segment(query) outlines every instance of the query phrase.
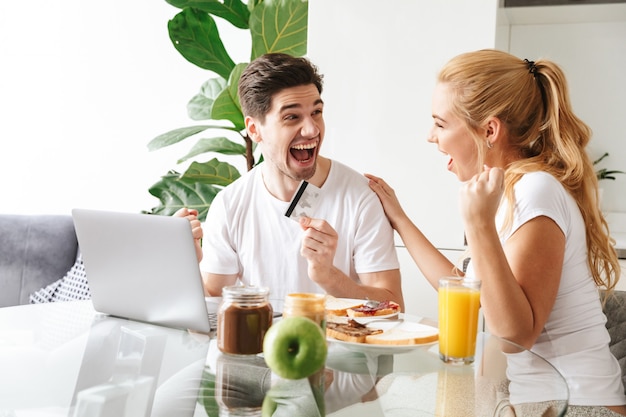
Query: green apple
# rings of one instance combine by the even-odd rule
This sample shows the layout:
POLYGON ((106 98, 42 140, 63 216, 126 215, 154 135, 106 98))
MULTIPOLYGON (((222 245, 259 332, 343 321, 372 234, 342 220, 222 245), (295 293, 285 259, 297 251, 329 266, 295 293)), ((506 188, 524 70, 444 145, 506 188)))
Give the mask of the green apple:
POLYGON ((264 358, 269 368, 280 377, 287 379, 301 379, 311 375, 322 368, 325 364, 328 349, 324 332, 319 325, 309 318, 300 316, 293 316, 284 318, 274 323, 265 334, 263 345, 264 358))

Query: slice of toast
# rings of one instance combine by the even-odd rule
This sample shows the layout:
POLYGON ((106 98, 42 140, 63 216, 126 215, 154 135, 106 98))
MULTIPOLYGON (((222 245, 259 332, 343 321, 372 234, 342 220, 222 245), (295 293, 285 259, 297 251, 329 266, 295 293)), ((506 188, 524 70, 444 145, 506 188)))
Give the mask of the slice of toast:
POLYGON ((363 317, 384 316, 394 314, 399 312, 400 306, 396 303, 392 301, 384 301, 379 303, 378 307, 369 307, 365 305, 358 306, 349 308, 346 311, 348 317, 363 317))
POLYGON ((438 328, 417 323, 404 323, 401 326, 395 327, 378 334, 369 335, 365 337, 365 343, 383 345, 414 345, 430 343, 438 340, 438 328))
POLYGON ((326 322, 326 336, 332 338, 343 341, 358 343, 365 343, 368 336, 380 334, 384 331, 380 329, 369 328, 364 325, 359 323, 354 320, 348 320, 347 323, 326 322))
POLYGON ((347 317, 347 309, 351 308, 355 308, 359 307, 363 305, 363 300, 339 298, 327 295, 325 304, 326 314, 329 316, 347 317))

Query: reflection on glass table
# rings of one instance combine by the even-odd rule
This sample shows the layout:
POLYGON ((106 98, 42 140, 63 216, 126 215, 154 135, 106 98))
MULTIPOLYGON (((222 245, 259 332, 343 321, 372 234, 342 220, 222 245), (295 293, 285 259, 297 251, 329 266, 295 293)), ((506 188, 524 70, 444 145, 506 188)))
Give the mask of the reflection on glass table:
POLYGON ((501 416, 562 416, 566 413, 569 395, 566 381, 554 367, 542 358, 519 346, 486 333, 478 333, 476 361, 470 365, 460 365, 444 364, 439 358, 437 346, 432 346, 409 353, 393 356, 393 372, 383 376, 376 381, 375 391, 368 396, 374 400, 351 405, 330 415, 337 417, 357 415, 362 416, 501 416))
POLYGON ((94 312, 91 302, 87 301, 9 307, 0 309, 0 416, 6 416, 123 417, 192 416, 197 406, 197 397, 211 337, 174 329, 105 316, 94 312))
MULTIPOLYGON (((344 344, 331 344, 327 362, 325 408, 328 416, 339 417, 398 416, 512 416, 562 416, 566 413, 569 395, 566 381, 552 365, 533 353, 519 346, 486 333, 479 333, 476 360, 472 365, 445 365, 439 358, 437 344, 428 344, 398 350, 397 354, 380 354, 381 350, 373 348, 369 353, 366 349, 351 350, 344 344)), ((225 415, 260 415, 262 407, 272 406, 272 417, 312 417, 321 415, 311 393, 311 387, 306 380, 286 381, 276 378, 259 358, 240 358, 222 355, 211 348, 205 378, 215 381, 215 393, 206 390, 202 399, 207 407, 205 415, 213 416, 211 406, 218 408, 225 415), (210 371, 217 367, 217 374, 210 371)))
POLYGON ((185 331, 109 317, 95 313, 89 301, 0 308, 0 416, 41 416, 138 417, 156 416, 199 417, 227 415, 260 415, 262 406, 271 409, 271 417, 311 417, 321 415, 320 408, 329 416, 453 416, 562 416, 567 408, 568 392, 565 380, 551 365, 538 356, 515 345, 484 333, 479 334, 476 359, 472 365, 448 365, 439 360, 437 343, 395 349, 353 348, 346 344, 330 342, 326 368, 323 407, 315 401, 309 380, 288 381, 279 379, 268 369, 262 356, 225 356, 220 354, 214 335, 200 335, 185 331))

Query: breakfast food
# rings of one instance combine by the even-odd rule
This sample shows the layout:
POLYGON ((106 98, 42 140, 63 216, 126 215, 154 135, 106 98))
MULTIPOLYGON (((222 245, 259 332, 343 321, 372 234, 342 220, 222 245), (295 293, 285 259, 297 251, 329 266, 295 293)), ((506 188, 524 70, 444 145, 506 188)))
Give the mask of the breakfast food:
POLYGON ((338 298, 328 295, 327 294, 325 305, 326 314, 329 316, 347 317, 347 310, 350 308, 355 308, 359 307, 363 305, 363 300, 350 299, 342 298, 338 298))
MULTIPOLYGON (((419 345, 435 342, 438 338, 438 328, 420 323, 410 322, 401 322, 386 330, 362 324, 353 319, 348 319, 348 323, 327 322, 326 333, 327 337, 333 339, 346 342, 359 343, 375 345, 394 345, 398 346, 419 345)), ((387 327, 379 323, 379 327, 387 327)))
POLYGON ((392 301, 384 301, 379 303, 375 306, 369 306, 364 304, 359 306, 353 307, 346 309, 347 317, 361 317, 384 316, 398 313, 400 306, 396 303, 392 301))
POLYGON ((279 376, 285 379, 299 379, 307 377, 324 367, 327 355, 327 345, 324 333, 319 325, 308 317, 300 316, 290 316, 282 319, 271 326, 265 335, 263 346, 264 359, 270 369, 279 376))
POLYGON ((400 305, 392 301, 385 301, 379 302, 355 299, 339 298, 326 295, 326 315, 333 317, 366 317, 383 316, 396 314, 400 311, 400 305))
POLYGON ((379 334, 384 332, 380 329, 376 329, 370 328, 354 320, 350 319, 347 323, 343 323, 327 322, 326 327, 326 336, 332 338, 342 341, 360 343, 365 343, 368 336, 379 334))

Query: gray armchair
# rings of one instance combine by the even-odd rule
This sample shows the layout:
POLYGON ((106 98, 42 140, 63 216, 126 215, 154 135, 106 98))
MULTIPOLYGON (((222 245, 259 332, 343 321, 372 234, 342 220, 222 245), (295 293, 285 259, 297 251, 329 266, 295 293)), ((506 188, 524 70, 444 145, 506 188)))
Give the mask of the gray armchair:
POLYGON ((72 218, 68 215, 22 215, 0 214, 0 307, 24 304, 28 304, 31 293, 61 278, 73 265, 77 257, 78 245, 72 218))
POLYGON ((610 346, 611 351, 618 360, 622 370, 622 379, 626 392, 626 291, 614 291, 613 296, 608 298, 605 305, 604 310, 607 320, 606 326, 611 337, 610 346))

